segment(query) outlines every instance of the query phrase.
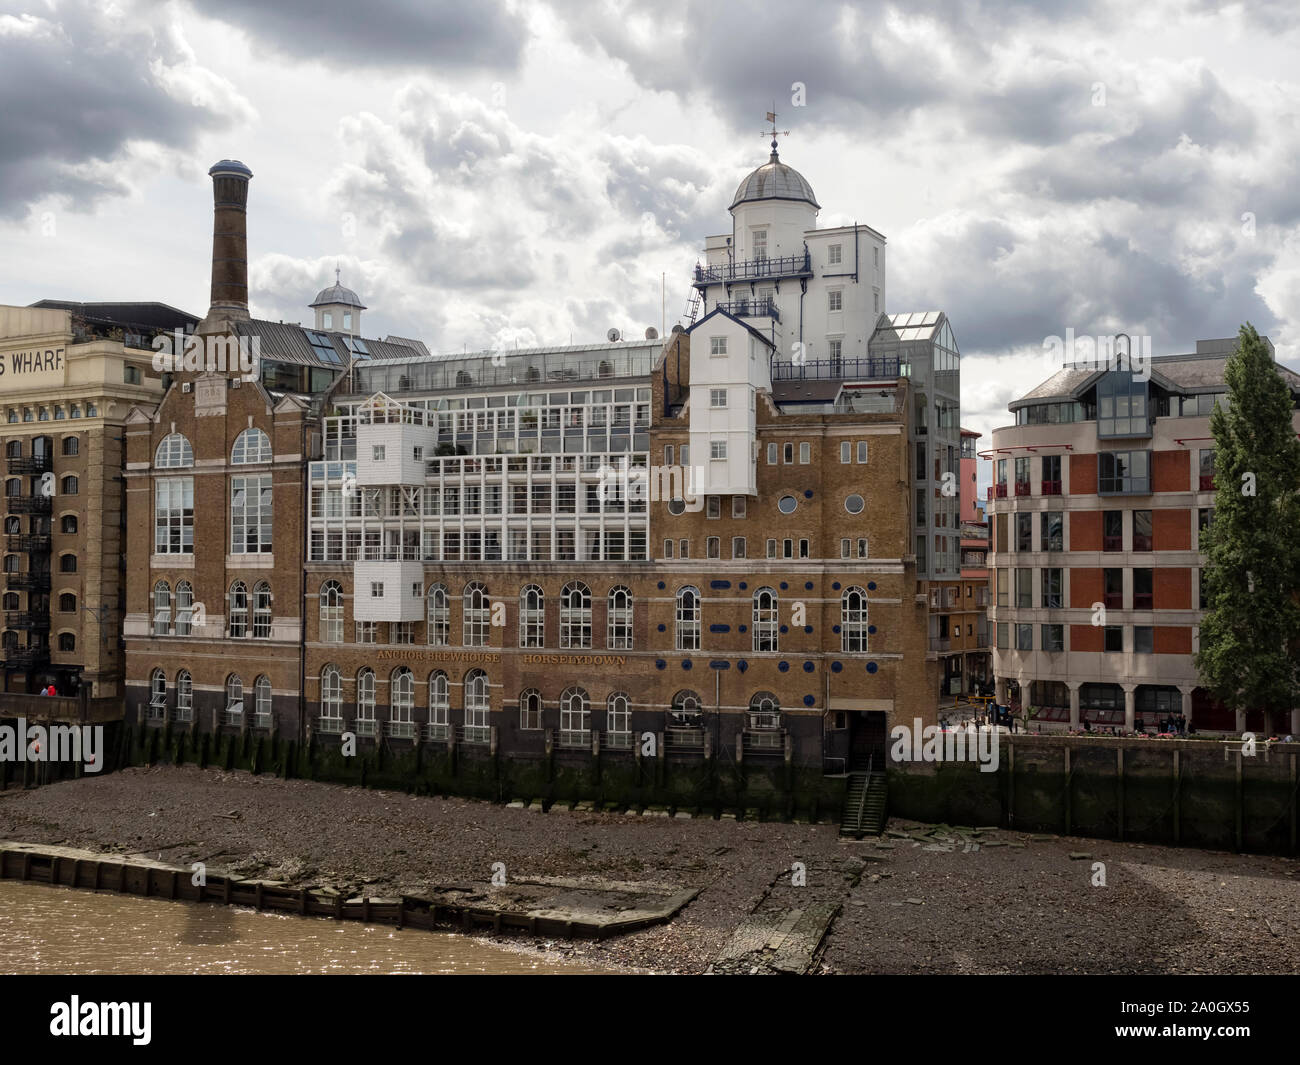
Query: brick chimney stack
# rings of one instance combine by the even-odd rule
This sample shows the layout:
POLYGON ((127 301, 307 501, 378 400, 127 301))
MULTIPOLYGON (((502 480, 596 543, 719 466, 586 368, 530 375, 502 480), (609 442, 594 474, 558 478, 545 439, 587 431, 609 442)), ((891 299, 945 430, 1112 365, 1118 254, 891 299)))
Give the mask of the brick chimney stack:
POLYGON ((213 180, 214 212, 214 227, 211 278, 211 301, 208 313, 198 330, 202 333, 228 332, 231 321, 248 321, 246 212, 248 187, 253 172, 239 160, 224 159, 211 167, 209 173, 213 180))

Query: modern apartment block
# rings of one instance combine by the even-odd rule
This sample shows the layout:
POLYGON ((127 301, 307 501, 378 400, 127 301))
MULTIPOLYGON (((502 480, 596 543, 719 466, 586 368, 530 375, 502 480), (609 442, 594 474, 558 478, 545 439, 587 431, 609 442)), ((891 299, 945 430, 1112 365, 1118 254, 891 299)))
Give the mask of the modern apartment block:
POLYGON ((826 263, 761 252, 764 217, 775 254, 790 215, 808 236, 817 207, 806 181, 774 157, 739 189, 732 214, 748 242, 718 282, 696 280, 705 310, 664 338, 437 358, 410 341, 359 339, 360 299, 336 285, 316 298, 316 330, 248 319, 242 279, 226 267, 242 258, 247 169, 228 162, 213 169, 218 211, 212 306, 199 334, 261 337, 262 372, 249 382, 208 374, 178 375, 159 405, 133 413, 128 433, 128 527, 155 549, 131 564, 128 601, 129 718, 157 723, 178 719, 208 729, 262 728, 304 738, 353 731, 365 742, 455 744, 469 756, 491 749, 519 758, 633 757, 634 737, 654 732, 673 758, 759 759, 837 773, 881 748, 891 720, 934 719, 940 672, 927 643, 930 579, 958 571, 958 499, 943 475, 957 470, 957 345, 941 312, 885 316, 870 289, 883 288, 883 261, 861 227, 818 242, 826 263), (787 344, 838 333, 861 350, 811 359, 787 344), (817 337, 797 327, 799 296, 826 301, 817 337), (283 389, 268 379, 267 362, 286 367, 283 389))
POLYGON ((30 307, 0 306, 0 393, 5 469, 2 654, 5 692, 38 692, 53 686, 60 696, 120 697, 124 662, 119 644, 125 592, 123 464, 123 433, 128 411, 136 404, 158 402, 164 386, 152 365, 154 336, 193 329, 198 319, 160 303, 71 303, 46 299, 30 307))
MULTIPOLYGON (((995 574, 993 659, 1000 697, 1037 708, 1038 721, 1127 728, 1151 726, 1181 712, 1198 731, 1285 728, 1254 713, 1233 719, 1201 689, 1193 663, 1202 606, 1199 533, 1214 518, 1214 451, 1208 419, 1215 402, 1225 402, 1224 368, 1236 340, 1198 340, 1195 353, 1150 358, 1149 375, 1124 369, 1066 367, 1010 405, 1016 424, 993 432, 994 484, 989 493, 994 538, 989 564, 995 574)), ((1277 367, 1298 401, 1294 423, 1300 431, 1300 376, 1277 367)), ((1300 730, 1300 713, 1293 713, 1289 729, 1300 730)))

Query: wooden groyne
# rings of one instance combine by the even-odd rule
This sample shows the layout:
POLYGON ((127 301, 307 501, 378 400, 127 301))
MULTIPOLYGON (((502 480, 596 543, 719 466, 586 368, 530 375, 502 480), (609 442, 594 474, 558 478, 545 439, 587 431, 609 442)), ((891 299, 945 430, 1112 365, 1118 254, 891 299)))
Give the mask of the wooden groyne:
POLYGON ((0 878, 170 900, 242 906, 262 911, 434 930, 517 932, 552 938, 606 938, 668 921, 699 892, 644 885, 589 886, 565 881, 519 881, 504 889, 481 883, 436 886, 429 899, 405 895, 395 898, 359 896, 351 899, 329 888, 295 888, 267 881, 205 873, 199 884, 190 870, 138 857, 126 858, 55 846, 0 841, 0 878))

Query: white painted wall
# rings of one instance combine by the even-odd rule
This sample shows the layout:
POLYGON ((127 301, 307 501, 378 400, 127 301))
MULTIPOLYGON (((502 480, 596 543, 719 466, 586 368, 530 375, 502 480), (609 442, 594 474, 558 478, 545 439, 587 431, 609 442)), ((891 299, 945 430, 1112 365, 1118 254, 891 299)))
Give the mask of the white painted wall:
POLYGON ((424 460, 430 458, 436 443, 436 430, 429 426, 399 423, 379 423, 375 424, 362 424, 357 427, 357 485, 362 486, 399 485, 425 485, 425 469, 424 460), (376 459, 374 450, 376 446, 384 448, 382 459, 376 459), (422 458, 417 460, 413 452, 417 447, 422 448, 422 458))
POLYGON ((424 574, 423 564, 418 561, 358 561, 354 562, 353 577, 353 616, 356 621, 419 621, 425 618, 426 601, 423 594, 414 595, 414 586, 419 585, 423 588, 424 574), (371 582, 381 582, 383 586, 383 597, 372 596, 371 582))

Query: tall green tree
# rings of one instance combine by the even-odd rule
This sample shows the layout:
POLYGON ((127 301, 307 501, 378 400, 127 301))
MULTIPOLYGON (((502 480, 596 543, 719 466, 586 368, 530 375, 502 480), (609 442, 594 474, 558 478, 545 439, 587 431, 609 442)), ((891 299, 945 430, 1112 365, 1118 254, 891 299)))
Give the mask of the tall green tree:
POLYGON ((1202 535, 1208 608, 1200 624, 1196 663, 1203 685, 1229 709, 1285 713, 1300 704, 1300 443, 1293 425, 1294 399, 1268 348, 1249 322, 1241 327, 1237 346, 1226 364, 1227 406, 1216 405, 1209 422, 1215 443, 1216 503, 1211 526, 1202 535))

